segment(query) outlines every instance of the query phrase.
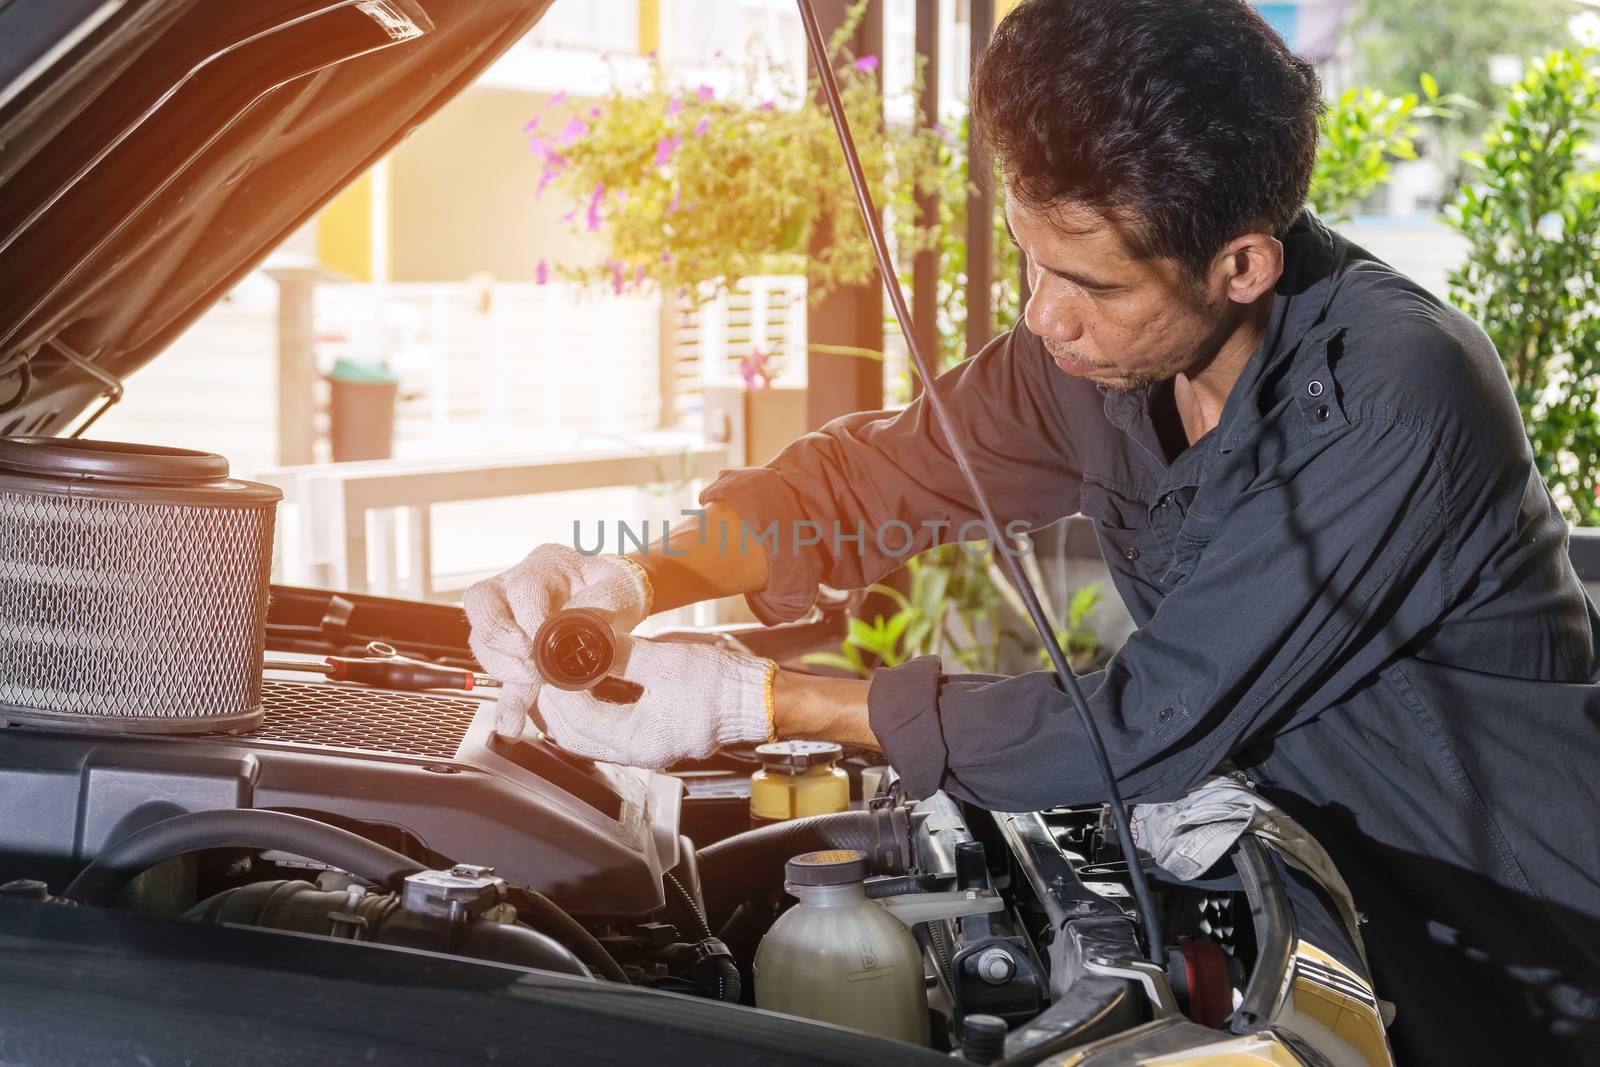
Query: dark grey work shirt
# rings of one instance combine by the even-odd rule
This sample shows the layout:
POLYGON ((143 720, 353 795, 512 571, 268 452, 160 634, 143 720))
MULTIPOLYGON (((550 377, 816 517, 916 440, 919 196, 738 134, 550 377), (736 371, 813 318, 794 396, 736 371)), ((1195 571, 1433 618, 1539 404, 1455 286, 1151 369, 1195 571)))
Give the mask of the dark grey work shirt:
MULTIPOLYGON (((1025 327, 1000 338, 939 380, 1001 519, 1043 526, 1075 511, 1092 517, 1116 586, 1139 628, 1105 668, 1081 681, 1129 801, 1171 799, 1229 758, 1326 845, 1370 920, 1365 937, 1380 993, 1400 1005, 1393 1039, 1404 1062, 1482 1062, 1497 1049, 1519 1062, 1600 1059, 1600 622, 1567 558, 1567 528, 1533 466, 1511 390, 1491 343, 1469 319, 1307 216, 1291 232, 1267 336, 1233 389, 1217 427, 1191 447, 1172 447, 1171 383, 1132 393, 1111 392, 1060 372, 1025 327)), ((892 526, 881 549, 872 533, 893 519, 910 526, 921 548, 978 516, 929 410, 920 401, 902 411, 850 414, 793 443, 767 467, 728 471, 706 490, 758 529, 779 522, 767 589, 749 600, 766 622, 796 617, 811 604, 819 582, 858 588, 895 568, 907 530, 892 526), (832 523, 868 537, 832 544, 832 523)), ((871 726, 914 796, 940 789, 997 811, 1098 802, 1104 793, 1065 694, 1047 671, 1008 678, 947 674, 935 657, 876 672, 870 693, 871 726)))

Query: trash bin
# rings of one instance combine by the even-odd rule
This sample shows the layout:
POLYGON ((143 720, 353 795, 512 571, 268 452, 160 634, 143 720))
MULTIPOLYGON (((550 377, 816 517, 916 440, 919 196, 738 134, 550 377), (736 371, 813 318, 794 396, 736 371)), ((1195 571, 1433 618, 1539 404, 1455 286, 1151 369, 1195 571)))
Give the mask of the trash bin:
POLYGON ((399 384, 398 378, 381 362, 340 358, 327 376, 330 387, 330 436, 333 462, 386 459, 393 455, 395 419, 399 384))

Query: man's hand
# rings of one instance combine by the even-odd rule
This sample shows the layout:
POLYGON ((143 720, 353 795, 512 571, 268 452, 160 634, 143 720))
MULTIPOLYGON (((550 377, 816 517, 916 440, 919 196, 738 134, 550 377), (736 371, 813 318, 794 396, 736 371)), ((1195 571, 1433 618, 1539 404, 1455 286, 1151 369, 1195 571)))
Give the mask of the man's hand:
POLYGON ((493 578, 475 584, 466 591, 463 604, 472 627, 469 646, 485 670, 506 683, 528 691, 523 707, 510 710, 504 702, 495 729, 511 738, 520 734, 526 721, 525 708, 533 703, 542 682, 534 663, 532 641, 540 625, 552 613, 566 607, 586 607, 602 613, 620 635, 632 630, 652 609, 650 587, 644 571, 636 563, 617 556, 586 556, 558 543, 539 546, 513 568, 493 578))
POLYGON ((634 703, 620 704, 599 700, 590 691, 564 691, 549 685, 513 685, 501 690, 499 721, 532 713, 548 736, 564 749, 587 758, 656 769, 687 758, 703 758, 725 745, 766 740, 773 736, 773 683, 778 669, 773 661, 707 644, 660 641, 618 635, 617 655, 610 673, 642 686, 643 693, 634 703))

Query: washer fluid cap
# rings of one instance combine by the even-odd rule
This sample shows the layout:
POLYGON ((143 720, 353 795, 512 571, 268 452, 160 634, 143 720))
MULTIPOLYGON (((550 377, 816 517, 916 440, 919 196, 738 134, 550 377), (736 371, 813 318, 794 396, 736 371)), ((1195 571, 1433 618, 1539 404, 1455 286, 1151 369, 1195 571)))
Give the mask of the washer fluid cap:
POLYGON ((843 757, 843 747, 835 742, 804 740, 786 740, 762 744, 756 747, 755 752, 762 764, 763 769, 769 772, 791 775, 798 775, 813 767, 833 764, 843 757))
POLYGON ((832 886, 863 882, 868 874, 868 857, 864 851, 836 849, 810 852, 793 857, 785 865, 785 877, 787 882, 797 886, 832 886))

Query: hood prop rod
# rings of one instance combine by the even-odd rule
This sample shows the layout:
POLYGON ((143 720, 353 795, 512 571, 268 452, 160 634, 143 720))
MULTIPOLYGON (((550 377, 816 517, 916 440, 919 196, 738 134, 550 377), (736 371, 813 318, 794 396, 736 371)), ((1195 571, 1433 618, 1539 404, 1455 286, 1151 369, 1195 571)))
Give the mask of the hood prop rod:
POLYGON ((842 104, 828 51, 810 0, 797 0, 808 46, 834 124, 857 201, 898 324, 924 387, 924 395, 946 437, 950 451, 983 517, 1006 574, 1021 597, 1049 655, 1056 674, 1077 713, 1083 731, 1100 770, 1119 844, 1127 860, 1129 877, 1146 934, 1150 961, 1164 967, 1166 951, 1145 874, 1133 841, 1129 819, 1103 739, 1036 592, 1013 553, 1003 543, 993 507, 959 436, 937 385, 935 372, 911 324, 911 318, 881 223, 871 195, 842 104))
POLYGON ((48 342, 68 361, 102 384, 105 388, 101 394, 102 404, 71 433, 73 439, 79 438, 113 406, 121 400, 125 391, 122 380, 94 363, 90 358, 82 356, 56 336, 48 342))

